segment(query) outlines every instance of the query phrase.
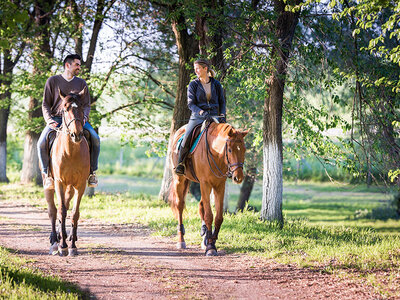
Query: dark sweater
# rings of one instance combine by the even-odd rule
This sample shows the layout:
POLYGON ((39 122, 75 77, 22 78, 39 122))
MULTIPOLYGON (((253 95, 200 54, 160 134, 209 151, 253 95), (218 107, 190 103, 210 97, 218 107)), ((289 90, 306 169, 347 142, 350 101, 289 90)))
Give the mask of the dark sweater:
POLYGON ((221 114, 226 115, 226 104, 222 87, 219 81, 211 77, 211 97, 209 101, 207 101, 206 93, 199 79, 196 79, 190 82, 188 88, 188 107, 192 112, 192 117, 198 116, 201 110, 209 112, 212 115, 219 115, 221 114))
POLYGON ((71 93, 78 93, 82 91, 85 86, 87 90, 83 99, 84 115, 85 121, 87 121, 89 117, 90 109, 90 97, 88 88, 86 82, 82 78, 75 77, 70 81, 65 80, 62 75, 56 75, 49 78, 46 83, 44 90, 42 108, 43 116, 47 124, 51 123, 53 121, 51 117, 57 116, 61 116, 59 109, 62 101, 59 95, 58 87, 63 95, 67 95, 71 93))

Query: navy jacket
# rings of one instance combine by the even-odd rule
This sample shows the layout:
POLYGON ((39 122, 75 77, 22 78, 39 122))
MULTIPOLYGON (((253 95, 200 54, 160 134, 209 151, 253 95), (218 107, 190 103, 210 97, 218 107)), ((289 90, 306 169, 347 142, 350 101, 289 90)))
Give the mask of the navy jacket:
POLYGON ((190 82, 188 88, 188 108, 192 111, 191 118, 197 118, 201 110, 207 111, 211 115, 216 116, 221 114, 226 115, 226 104, 222 87, 219 81, 210 76, 211 84, 211 97, 208 102, 205 91, 199 79, 198 78, 190 82))

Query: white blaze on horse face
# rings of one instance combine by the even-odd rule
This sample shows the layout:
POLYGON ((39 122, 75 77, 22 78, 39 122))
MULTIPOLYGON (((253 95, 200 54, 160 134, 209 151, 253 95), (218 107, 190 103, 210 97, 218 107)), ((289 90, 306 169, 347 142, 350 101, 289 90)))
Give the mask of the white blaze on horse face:
POLYGON ((76 108, 79 106, 74 102, 71 104, 71 107, 76 108))

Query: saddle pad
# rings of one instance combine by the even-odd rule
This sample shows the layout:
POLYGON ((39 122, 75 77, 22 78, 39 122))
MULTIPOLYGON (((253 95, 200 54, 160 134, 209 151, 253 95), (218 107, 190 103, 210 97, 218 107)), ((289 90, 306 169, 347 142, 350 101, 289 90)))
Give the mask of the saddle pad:
MULTIPOLYGON (((192 154, 196 148, 201 137, 205 130, 203 129, 196 139, 195 140, 192 145, 190 149, 190 154, 192 154)), ((177 143, 177 147, 176 152, 178 152, 181 147, 181 145, 185 135, 185 132, 180 138, 177 143)))
MULTIPOLYGON (((57 132, 54 130, 53 130, 49 132, 47 136, 47 145, 48 153, 51 154, 51 150, 55 140, 57 136, 57 132)), ((90 132, 86 129, 84 129, 84 135, 88 143, 89 149, 91 152, 91 145, 90 132)))
POLYGON ((53 130, 49 132, 47 136, 47 147, 49 154, 50 152, 50 151, 53 145, 57 135, 57 132, 53 130))

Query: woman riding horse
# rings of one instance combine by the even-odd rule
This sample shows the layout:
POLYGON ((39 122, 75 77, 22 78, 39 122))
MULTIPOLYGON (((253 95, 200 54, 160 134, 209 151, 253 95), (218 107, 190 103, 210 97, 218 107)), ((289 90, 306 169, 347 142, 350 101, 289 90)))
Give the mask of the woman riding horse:
POLYGON ((180 148, 178 162, 175 172, 178 175, 185 175, 185 160, 189 151, 190 137, 192 132, 195 127, 203 122, 211 116, 219 116, 219 123, 225 123, 226 104, 222 87, 219 81, 214 78, 215 73, 210 67, 210 63, 205 59, 199 59, 194 62, 194 69, 198 78, 189 83, 188 92, 188 107, 192 112, 188 123, 186 126, 186 132, 180 148))
POLYGON ((244 138, 248 131, 235 130, 231 125, 225 123, 226 106, 222 88, 220 83, 212 77, 213 73, 207 60, 200 59, 194 62, 194 68, 198 78, 190 83, 188 89, 188 106, 192 112, 189 123, 178 130, 174 137, 172 149, 177 149, 178 141, 184 136, 179 152, 172 151, 171 160, 172 165, 176 166, 170 193, 170 204, 178 220, 178 240, 177 247, 181 249, 186 248, 184 237, 185 232, 182 217, 189 181, 200 182, 201 198, 199 205, 199 213, 202 221, 201 234, 204 238, 203 244, 206 249, 206 256, 217 255, 215 243, 218 238, 218 234, 223 221, 223 204, 225 189, 225 184, 227 177, 231 177, 235 183, 240 183, 243 179, 243 169, 245 149, 244 138), (185 172, 185 160, 189 151, 192 129, 211 117, 220 118, 219 123, 212 123, 207 127, 191 157, 191 172, 185 172), (212 231, 213 215, 210 203, 210 195, 212 191, 214 195, 216 212, 214 226, 214 231, 212 231))

